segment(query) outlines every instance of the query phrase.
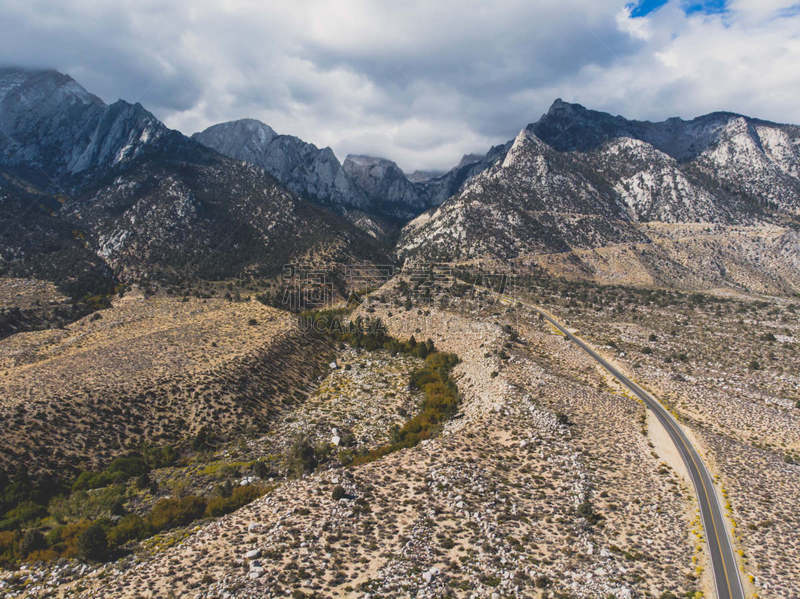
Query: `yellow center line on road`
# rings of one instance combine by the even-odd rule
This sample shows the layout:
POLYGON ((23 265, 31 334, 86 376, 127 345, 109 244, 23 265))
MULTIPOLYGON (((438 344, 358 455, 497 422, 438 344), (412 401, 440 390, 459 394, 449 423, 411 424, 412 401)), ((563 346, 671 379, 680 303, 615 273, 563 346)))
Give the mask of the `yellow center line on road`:
MULTIPOLYGON (((658 400, 624 375, 617 376, 609 367, 604 359, 591 348, 590 344, 574 333, 569 332, 566 326, 560 324, 554 316, 543 309, 524 302, 518 302, 542 315, 554 326, 568 338, 572 336, 593 358, 599 359, 600 364, 625 386, 637 395, 640 393, 648 398, 649 402, 654 405, 649 408, 656 412, 656 407, 661 409, 663 419, 662 424, 668 424, 672 437, 679 439, 685 454, 689 456, 699 479, 709 512, 709 517, 719 555, 722 561, 722 568, 726 583, 729 598, 734 596, 728 572, 728 566, 715 517, 710 494, 706 482, 703 470, 695 457, 695 452, 685 439, 682 431, 675 420, 658 400)), ((513 305, 515 301, 500 294, 500 299, 502 303, 513 305)), ((710 548, 710 535, 706 534, 706 541, 710 548)))
MULTIPOLYGON (((693 463, 700 479, 706 499, 707 505, 711 507, 711 501, 705 479, 695 458, 694 453, 684 440, 682 436, 676 431, 676 435, 680 440, 682 444, 693 463)), ((728 567, 719 535, 718 528, 712 513, 710 515, 715 538, 723 564, 723 571, 725 578, 729 596, 733 596, 730 582, 728 574, 728 567)), ((670 425, 674 430, 677 429, 677 425, 670 421, 670 425)))

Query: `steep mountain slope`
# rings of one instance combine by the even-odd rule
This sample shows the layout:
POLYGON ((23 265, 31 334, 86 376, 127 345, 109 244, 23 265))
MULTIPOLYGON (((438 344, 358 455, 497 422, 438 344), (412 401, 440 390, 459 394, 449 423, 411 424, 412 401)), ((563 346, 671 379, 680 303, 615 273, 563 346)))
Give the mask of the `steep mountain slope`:
POLYGON ((65 273, 80 272, 99 263, 123 281, 157 279, 226 278, 248 272, 277 273, 284 263, 297 259, 326 261, 387 260, 381 246, 347 221, 292 194, 262 169, 227 158, 167 127, 140 106, 120 101, 108 107, 66 76, 50 71, 7 70, 2 71, 0 165, 14 208, 4 215, 7 221, 4 258, 19 272, 23 247, 27 275, 63 283, 65 273), (45 228, 48 234, 33 235, 24 227, 34 201, 46 207, 46 215, 36 221, 36 227, 45 228), (48 194, 60 193, 58 201, 48 194))
POLYGON ((296 260, 331 263, 367 260, 387 260, 379 244, 344 219, 302 200, 286 190, 260 169, 251 165, 220 158, 208 165, 162 158, 158 160, 143 159, 117 175, 113 180, 93 188, 65 205, 64 212, 71 221, 87 223, 90 232, 89 243, 124 280, 155 278, 182 280, 195 278, 221 279, 246 273, 268 275, 278 273, 283 265, 296 260))
POLYGON ((696 178, 683 172, 675 159, 645 142, 633 138, 623 137, 605 143, 598 149, 586 154, 581 157, 612 185, 613 189, 627 207, 630 217, 636 221, 689 222, 727 222, 733 220, 733 202, 717 202, 714 193, 700 183, 696 178))
POLYGON ((445 173, 425 178, 420 178, 416 181, 417 187, 427 198, 431 206, 439 206, 450 197, 461 191, 467 182, 474 176, 486 170, 504 158, 511 146, 512 140, 504 144, 494 146, 485 155, 473 154, 464 155, 458 165, 445 173))
POLYGON ((107 292, 113 287, 114 279, 112 271, 104 261, 86 245, 87 230, 82 224, 70 222, 60 214, 61 206, 59 200, 49 195, 36 193, 25 189, 0 173, 0 270, 3 276, 43 279, 55 282, 68 295, 76 299, 90 293, 107 292))
POLYGON ((252 163, 263 168, 292 191, 313 201, 339 209, 352 208, 363 210, 369 209, 370 205, 363 192, 352 183, 330 148, 321 149, 294 136, 279 135, 267 125, 252 118, 214 125, 201 132, 191 135, 193 139, 227 156, 252 163))
POLYGON ((610 185, 574 155, 552 149, 534 135, 529 127, 519 134, 502 162, 474 178, 459 195, 455 196, 434 211, 422 215, 405 227, 397 249, 402 257, 443 260, 476 258, 486 254, 508 259, 526 253, 567 251, 572 247, 591 247, 616 242, 645 240, 632 227, 626 207, 610 185))
POLYGON ((716 112, 687 121, 675 117, 661 122, 633 121, 556 100, 548 112, 532 126, 534 133, 549 145, 561 151, 593 151, 608 141, 626 137, 642 141, 670 156, 713 191, 729 200, 738 193, 757 206, 765 206, 796 213, 800 210, 800 127, 775 123, 727 112, 716 112))
POLYGON ((492 148, 487 155, 466 155, 459 164, 448 172, 418 172, 407 176, 396 163, 384 158, 349 154, 341 165, 329 147, 321 149, 294 136, 277 134, 270 126, 253 119, 243 119, 214 125, 193 135, 193 139, 227 156, 262 167, 290 190, 313 202, 332 208, 374 235, 390 233, 393 225, 406 222, 432 206, 438 205, 461 189, 465 182, 503 157, 511 143, 492 148))
POLYGON ((356 185, 365 194, 374 210, 391 217, 401 220, 407 220, 422 212, 430 206, 430 202, 406 176, 396 163, 387 159, 362 155, 348 155, 342 165, 344 171, 356 185))
MULTIPOLYGON (((660 284, 670 284, 670 276, 658 277, 658 270, 679 271, 673 284, 706 286, 711 280, 699 272, 710 265, 701 262, 683 264, 685 253, 716 257, 721 277, 713 276, 714 283, 742 285, 744 280, 757 280, 759 288, 784 292, 797 286, 796 264, 781 247, 795 238, 800 197, 798 170, 799 127, 769 123, 728 113, 716 113, 688 121, 673 119, 659 123, 630 121, 557 100, 545 116, 521 131, 502 160, 472 178, 462 190, 439 207, 417 217, 404 228, 396 250, 400 258, 414 261, 437 260, 510 259, 531 260, 532 256, 561 253, 572 257, 550 261, 577 276, 593 278, 597 272, 613 270, 614 257, 607 257, 604 266, 588 256, 587 251, 611 247, 636 247, 641 269, 655 275, 660 284), (689 223, 752 227, 752 233, 761 239, 763 255, 775 258, 764 262, 757 259, 750 240, 740 256, 720 233, 703 241, 718 246, 711 253, 686 246, 685 235, 680 244, 660 243, 666 231, 642 226, 650 222, 676 226, 689 223), (777 236, 765 225, 776 226, 786 234, 777 236), (643 248, 656 242, 659 249, 652 253, 643 248), (765 268, 773 272, 764 279, 757 272, 765 268), (746 277, 732 274, 743 269, 751 269, 746 277), (569 268, 565 263, 582 264, 579 268, 569 268)), ((620 278, 632 273, 620 263, 620 278)))
POLYGON ((0 166, 14 172, 47 191, 63 191, 71 189, 106 169, 117 166, 153 151, 164 151, 183 142, 181 134, 167 128, 139 104, 131 104, 120 100, 109 106, 88 92, 68 76, 54 71, 35 71, 7 68, 0 70, 0 166))

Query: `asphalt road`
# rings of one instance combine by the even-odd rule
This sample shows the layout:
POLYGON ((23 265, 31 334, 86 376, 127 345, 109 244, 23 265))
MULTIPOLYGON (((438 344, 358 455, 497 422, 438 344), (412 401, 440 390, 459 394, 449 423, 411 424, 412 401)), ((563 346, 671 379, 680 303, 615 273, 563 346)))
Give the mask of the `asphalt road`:
MULTIPOLYGON (((725 525, 722 508, 714 488, 713 480, 700 456, 674 418, 655 398, 624 375, 579 338, 574 335, 549 315, 529 304, 524 304, 530 308, 535 310, 569 339, 590 355, 627 388, 644 402, 666 429, 686 465, 694 486, 699 504, 707 545, 711 559, 716 595, 719 599, 744 599, 744 593, 732 544, 725 525)), ((508 298, 504 298, 508 302, 518 301, 508 298)))

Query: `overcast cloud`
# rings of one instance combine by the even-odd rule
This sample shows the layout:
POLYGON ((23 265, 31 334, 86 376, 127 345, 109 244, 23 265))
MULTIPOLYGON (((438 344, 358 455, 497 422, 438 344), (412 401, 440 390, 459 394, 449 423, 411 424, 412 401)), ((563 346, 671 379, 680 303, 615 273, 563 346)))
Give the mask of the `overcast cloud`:
POLYGON ((450 167, 466 152, 480 151, 513 137, 524 125, 537 119, 556 97, 634 118, 662 119, 674 115, 686 117, 723 109, 779 121, 800 123, 800 3, 789 0, 741 0, 696 2, 646 0, 637 7, 617 0, 499 0, 480 2, 441 0, 402 3, 352 0, 275 2, 241 0, 176 2, 171 5, 145 0, 94 2, 87 0, 0 0, 0 63, 50 67, 66 72, 105 100, 139 101, 172 127, 189 134, 217 122, 245 117, 259 118, 279 132, 293 134, 321 146, 330 145, 342 160, 347 153, 368 153, 391 157, 405 169, 450 167))

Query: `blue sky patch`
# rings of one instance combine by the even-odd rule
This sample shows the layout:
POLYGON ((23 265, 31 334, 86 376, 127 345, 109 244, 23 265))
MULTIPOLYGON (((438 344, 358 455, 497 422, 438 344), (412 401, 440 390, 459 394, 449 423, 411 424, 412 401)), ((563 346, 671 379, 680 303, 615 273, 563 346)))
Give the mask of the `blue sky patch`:
POLYGON ((626 5, 631 8, 631 17, 643 17, 667 3, 669 0, 639 0, 639 2, 626 5))
POLYGON ((683 7, 685 12, 687 15, 696 13, 715 14, 726 12, 726 0, 704 0, 697 2, 686 2, 683 7))
MULTIPOLYGON (((683 11, 688 15, 699 13, 710 14, 718 14, 726 11, 726 4, 727 0, 689 0, 682 2, 683 11)), ((644 17, 667 3, 670 0, 638 0, 638 2, 634 2, 627 5, 631 10, 631 17, 644 17)))

